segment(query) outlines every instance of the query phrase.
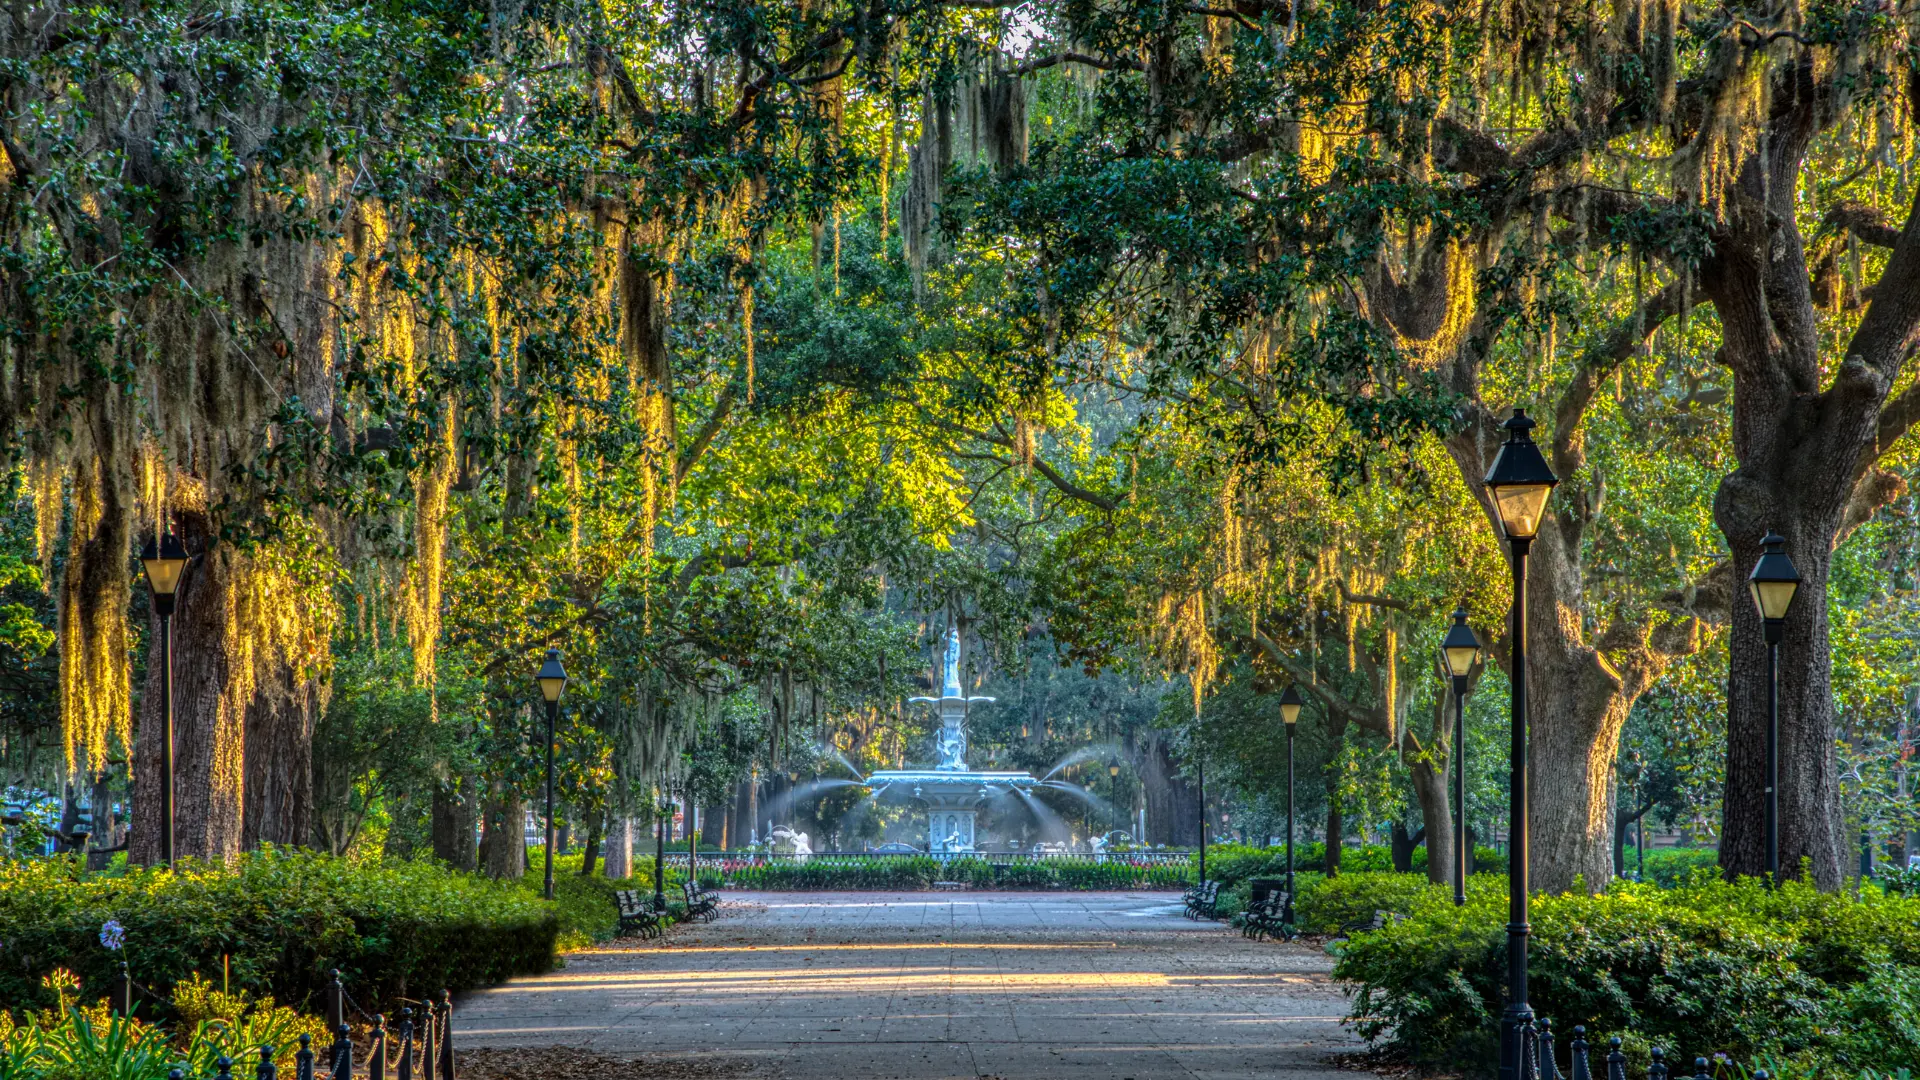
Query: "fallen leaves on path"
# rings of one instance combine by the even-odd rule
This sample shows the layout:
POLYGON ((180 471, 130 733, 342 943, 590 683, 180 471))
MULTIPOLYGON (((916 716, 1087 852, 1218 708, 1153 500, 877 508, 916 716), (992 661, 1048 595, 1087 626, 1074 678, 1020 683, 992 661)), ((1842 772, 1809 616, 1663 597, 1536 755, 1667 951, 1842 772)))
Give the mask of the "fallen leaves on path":
POLYGON ((479 1049, 461 1051, 458 1074, 465 1080, 761 1080, 767 1075, 752 1064, 736 1060, 647 1057, 636 1059, 618 1059, 566 1047, 479 1049))

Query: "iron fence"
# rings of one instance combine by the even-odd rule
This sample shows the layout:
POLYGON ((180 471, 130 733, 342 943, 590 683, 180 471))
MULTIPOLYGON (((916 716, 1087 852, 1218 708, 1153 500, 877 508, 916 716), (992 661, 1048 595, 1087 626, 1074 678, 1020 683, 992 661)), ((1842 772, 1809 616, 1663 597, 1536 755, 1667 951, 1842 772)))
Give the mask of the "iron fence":
MULTIPOLYGON (((365 1012, 348 991, 338 970, 333 970, 325 994, 325 1024, 334 1037, 332 1045, 316 1052, 310 1035, 302 1034, 294 1058, 293 1080, 356 1080, 356 1047, 350 1016, 360 1019, 366 1049, 363 1080, 457 1080, 457 1064, 453 1043, 453 1011, 450 991, 442 990, 437 998, 413 1001, 401 1010, 397 1024, 389 1027, 385 1014, 365 1012), (412 1005, 421 1006, 418 1022, 412 1005)), ((160 1001, 164 1000, 128 978, 124 972, 110 997, 115 1011, 123 1016, 132 1014, 135 991, 160 1001)), ((275 1062, 276 1047, 267 1044, 258 1048, 259 1064, 251 1071, 255 1080, 279 1080, 281 1074, 275 1062)), ((222 1055, 213 1064, 212 1080, 233 1080, 234 1061, 222 1055)), ((178 1066, 168 1071, 169 1080, 200 1080, 178 1066)))
MULTIPOLYGON (((1575 1026, 1569 1046, 1568 1068, 1565 1073, 1559 1069, 1551 1023, 1546 1017, 1536 1021, 1530 1015, 1521 1022, 1521 1080, 1594 1080, 1593 1049, 1587 1040, 1585 1026, 1575 1026)), ((1652 1047, 1645 1080, 1714 1080, 1712 1069, 1714 1061, 1706 1057, 1695 1057, 1692 1075, 1687 1074, 1684 1064, 1668 1064, 1664 1048, 1652 1047)), ((1627 1059, 1621 1038, 1613 1037, 1600 1064, 1605 1071, 1605 1080, 1627 1080, 1627 1059)), ((1767 1070, 1759 1069, 1751 1072, 1751 1080, 1770 1080, 1767 1070)))

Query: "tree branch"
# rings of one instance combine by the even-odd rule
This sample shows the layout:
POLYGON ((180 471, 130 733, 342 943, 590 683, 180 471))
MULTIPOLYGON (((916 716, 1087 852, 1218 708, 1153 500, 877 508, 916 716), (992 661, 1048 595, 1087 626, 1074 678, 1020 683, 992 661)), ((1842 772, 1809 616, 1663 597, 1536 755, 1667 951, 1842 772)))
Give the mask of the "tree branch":
MULTIPOLYGON (((1072 483, 1037 454, 1032 459, 1032 467, 1061 492, 1073 498, 1110 512, 1117 511, 1125 496, 1110 498, 1072 483)), ((1010 450, 1014 449, 1013 441, 1005 437, 974 430, 938 417, 928 416, 927 420, 937 426, 958 434, 1010 450)))
POLYGON ((1678 313, 1684 294, 1684 283, 1676 280, 1645 301, 1637 311, 1618 324, 1591 346, 1580 359, 1575 376, 1556 405, 1552 452, 1554 468, 1563 479, 1576 474, 1585 464, 1583 420, 1584 413, 1605 377, 1642 347, 1645 341, 1669 318, 1678 313))
POLYGON ((1856 357, 1887 378, 1904 362, 1911 345, 1916 323, 1920 321, 1920 192, 1916 192, 1905 226, 1901 230, 1883 272, 1873 287, 1874 296, 1846 350, 1848 359, 1856 357))
POLYGON ((1007 75, 1021 76, 1065 63, 1072 63, 1107 71, 1115 70, 1144 71, 1144 64, 1125 58, 1104 58, 1078 52, 1062 51, 1052 55, 1028 61, 1007 70, 1007 75))

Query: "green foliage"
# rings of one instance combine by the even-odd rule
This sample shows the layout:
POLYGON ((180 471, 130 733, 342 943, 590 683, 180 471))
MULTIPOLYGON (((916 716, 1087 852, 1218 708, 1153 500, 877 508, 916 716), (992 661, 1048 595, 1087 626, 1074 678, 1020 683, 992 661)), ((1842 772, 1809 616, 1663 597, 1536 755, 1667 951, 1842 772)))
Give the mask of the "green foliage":
MULTIPOLYGON (((1771 891, 1748 879, 1733 885, 1704 874, 1673 890, 1621 882, 1597 897, 1578 893, 1534 898, 1530 994, 1536 1011, 1564 1030, 1585 1023, 1591 1040, 1630 1034, 1685 1058, 1723 1052, 1745 1062, 1769 1055, 1786 1064, 1851 1070, 1899 1068, 1920 1061, 1920 1038, 1911 1005, 1920 982, 1920 902, 1869 891, 1858 896, 1823 894, 1796 882, 1771 891)), ((1342 953, 1334 975, 1358 985, 1352 1018, 1361 1034, 1419 1062, 1490 1065, 1505 978, 1505 890, 1488 880, 1458 909, 1443 888, 1397 900, 1409 916, 1386 929, 1354 937, 1342 953)))
POLYGON ((734 867, 727 873, 727 884, 734 888, 775 891, 838 890, 923 890, 937 881, 959 882, 982 889, 1067 889, 1084 891, 1182 888, 1192 882, 1193 871, 1186 866, 1136 865, 1116 860, 1101 862, 1064 859, 1031 860, 999 865, 980 859, 963 858, 945 861, 925 856, 813 858, 803 863, 784 861, 734 867))
MULTIPOLYGON (((557 946, 563 952, 613 938, 618 931, 618 907, 613 893, 622 889, 650 892, 652 888, 652 864, 650 859, 635 859, 634 874, 625 879, 611 880, 600 873, 590 876, 580 875, 583 855, 560 855, 554 860, 555 894, 552 910, 559 923, 557 946)), ((539 855, 536 850, 534 870, 511 883, 522 893, 541 898, 544 890, 544 877, 539 855)), ((677 878, 670 874, 669 887, 677 889, 677 878)))
POLYGON ((316 1001, 331 968, 340 969, 352 995, 370 1010, 397 997, 483 985, 552 967, 562 922, 548 906, 524 890, 421 862, 357 862, 318 854, 269 849, 241 856, 225 868, 184 861, 175 871, 135 870, 116 877, 81 875, 77 861, 69 858, 0 863, 0 914, 9 962, 0 972, 0 999, 16 1009, 53 1004, 39 980, 58 967, 76 972, 89 996, 103 994, 124 958, 135 980, 163 992, 194 974, 230 970, 231 987, 309 1008, 316 1001), (111 918, 125 928, 125 950, 112 953, 100 944, 101 927, 111 918))
MULTIPOLYGON (((1718 852, 1711 848, 1650 848, 1645 854, 1645 881, 1664 887, 1675 887, 1692 879, 1695 874, 1704 872, 1711 876, 1719 875, 1718 852)), ((1637 872, 1640 864, 1635 848, 1625 847, 1624 866, 1629 875, 1637 872)))

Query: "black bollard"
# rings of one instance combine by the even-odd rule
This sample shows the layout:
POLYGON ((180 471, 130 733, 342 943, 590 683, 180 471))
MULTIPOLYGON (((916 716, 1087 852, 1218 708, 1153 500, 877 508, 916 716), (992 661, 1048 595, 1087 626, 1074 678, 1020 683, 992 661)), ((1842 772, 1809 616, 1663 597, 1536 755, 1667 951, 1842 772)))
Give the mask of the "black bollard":
POLYGON ((1571 1063, 1570 1072, 1572 1080, 1591 1080, 1589 1057, 1589 1047, 1585 1038, 1586 1028, 1582 1025, 1575 1025, 1573 1039, 1570 1045, 1571 1063))
POLYGON ((1542 1080, 1558 1080, 1556 1053, 1550 1019, 1543 1017, 1538 1022, 1538 1038, 1537 1043, 1539 1059, 1539 1075, 1542 1080))
POLYGON ((413 1041, 414 1027, 411 1008, 403 1008, 401 1015, 401 1022, 399 1034, 399 1055, 397 1069, 397 1080, 413 1080, 413 1041))
POLYGON ((454 1044, 453 1014, 450 990, 442 989, 441 994, 442 1003, 441 1007, 442 1021, 439 1080, 456 1080, 454 1044))
POLYGON ((276 1080, 277 1072, 273 1060, 274 1046, 267 1044, 259 1048, 260 1063, 256 1070, 256 1080, 276 1080))
POLYGON ((1607 1060, 1607 1074, 1608 1080, 1626 1080, 1626 1059, 1622 1050, 1623 1040, 1617 1036, 1610 1039, 1610 1049, 1607 1060))
POLYGON ((313 1073, 314 1054, 311 1048, 311 1035, 302 1033, 299 1037, 299 1049, 295 1055, 295 1080, 315 1080, 313 1073))

